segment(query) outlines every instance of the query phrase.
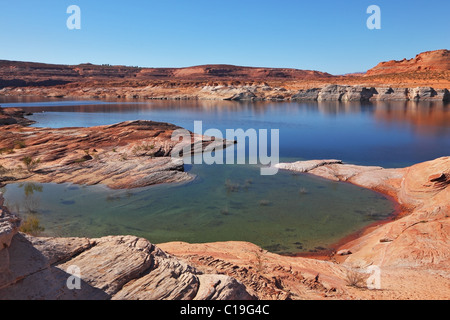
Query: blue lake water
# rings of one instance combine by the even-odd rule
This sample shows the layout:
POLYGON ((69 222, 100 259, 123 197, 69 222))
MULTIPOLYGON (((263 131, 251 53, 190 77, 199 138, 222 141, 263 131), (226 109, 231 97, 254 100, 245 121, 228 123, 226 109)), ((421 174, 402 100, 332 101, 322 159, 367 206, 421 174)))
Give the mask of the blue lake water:
MULTIPOLYGON (((86 186, 43 184, 10 184, 4 190, 8 206, 24 215, 31 211, 36 211, 45 230, 42 234, 52 236, 78 236, 95 237, 120 234, 132 234, 144 237, 155 243, 172 241, 203 242, 237 240, 253 242, 271 251, 289 254, 316 250, 327 246, 375 221, 384 219, 393 213, 394 206, 389 200, 379 194, 345 183, 336 183, 308 175, 280 172, 274 176, 261 176, 258 165, 192 165, 185 168, 197 177, 193 182, 180 185, 162 185, 132 190, 110 190, 103 186, 86 186)), ((216 128, 225 133, 225 129, 280 129, 280 161, 295 161, 303 159, 339 159, 349 163, 390 167, 402 167, 448 155, 450 148, 450 106, 439 103, 422 103, 406 102, 370 104, 356 103, 299 103, 261 102, 247 103, 212 101, 62 101, 46 99, 2 99, 0 103, 3 107, 21 107, 33 113, 29 118, 38 122, 34 126, 53 127, 69 127, 103 125, 129 120, 148 120, 169 122, 193 131, 195 121, 203 121, 203 129, 216 128)))

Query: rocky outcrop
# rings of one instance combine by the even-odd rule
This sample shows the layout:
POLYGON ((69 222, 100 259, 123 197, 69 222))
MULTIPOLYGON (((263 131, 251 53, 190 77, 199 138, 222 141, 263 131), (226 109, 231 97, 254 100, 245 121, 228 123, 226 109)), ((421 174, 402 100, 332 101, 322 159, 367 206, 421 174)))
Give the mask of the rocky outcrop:
POLYGON ((245 91, 236 94, 229 98, 224 99, 226 100, 237 101, 252 101, 257 99, 257 97, 254 92, 249 91, 245 91))
MULTIPOLYGON (((25 127, 17 125, 0 126, 0 133, 2 137, 0 144, 0 182, 7 183, 13 181, 32 180, 36 182, 73 183, 88 185, 103 184, 113 188, 137 188, 162 183, 189 181, 194 177, 184 171, 183 161, 171 157, 172 150, 180 142, 171 139, 173 132, 181 128, 170 124, 147 121, 130 121, 112 125, 84 128, 66 128, 56 129, 25 127)), ((191 141, 182 141, 188 145, 201 144, 202 149, 212 142, 197 135, 191 135, 191 141)), ((226 146, 228 142, 223 141, 222 145, 226 146)))
POLYGON ((0 106, 0 126, 7 125, 19 124, 20 125, 29 125, 34 123, 35 122, 26 118, 25 119, 26 112, 21 109, 17 108, 1 108, 0 106))
MULTIPOLYGON (((88 99, 113 99, 122 98, 126 99, 181 100, 215 100, 238 101, 450 101, 450 94, 448 90, 443 88, 437 89, 429 86, 413 87, 376 86, 327 84, 318 83, 322 85, 314 88, 294 89, 300 85, 293 83, 288 83, 283 86, 277 85, 269 85, 264 82, 243 83, 237 82, 224 82, 211 85, 206 83, 172 83, 168 81, 166 83, 151 85, 130 84, 111 87, 100 87, 89 84, 81 84, 75 87, 60 87, 44 88, 40 87, 18 88, 8 88, 0 89, 0 95, 9 96, 16 96, 31 95, 53 97, 72 97, 88 99)), ((0 124, 15 124, 11 118, 3 119, 0 115, 0 124)))
POLYGON ((333 160, 318 160, 300 161, 292 163, 279 163, 274 166, 280 169, 294 171, 303 173, 308 172, 314 169, 325 165, 336 164, 342 164, 342 160, 337 160, 331 159, 333 160))
POLYGON ((351 86, 346 89, 344 94, 342 97, 341 101, 368 101, 377 94, 377 92, 375 88, 368 88, 360 86, 351 86))
POLYGON ((329 85, 322 88, 319 93, 318 96, 317 100, 320 101, 341 101, 344 94, 346 94, 348 87, 336 85, 329 85))
POLYGON ((296 101, 296 100, 303 101, 301 100, 313 101, 318 100, 319 94, 321 90, 322 89, 316 88, 311 89, 301 90, 299 91, 291 97, 291 100, 296 101))
POLYGON ((298 80, 332 78, 331 74, 317 71, 281 68, 248 67, 229 65, 205 65, 182 68, 147 68, 120 66, 84 64, 76 65, 61 65, 27 62, 0 60, 0 88, 9 86, 14 87, 41 86, 55 86, 90 81, 102 81, 124 79, 131 79, 141 81, 153 81, 171 79, 182 81, 204 81, 221 79, 250 81, 266 79, 271 80, 280 80, 287 79, 298 80))
POLYGON ((226 65, 206 65, 183 68, 146 68, 119 66, 85 64, 77 65, 56 65, 37 63, 0 60, 0 96, 43 96, 61 98, 65 97, 91 99, 95 98, 120 99, 222 100, 245 101, 301 101, 306 100, 335 101, 402 100, 415 100, 414 88, 423 88, 418 96, 419 100, 443 100, 450 101, 448 90, 450 83, 449 51, 444 49, 422 53, 410 60, 384 62, 365 73, 358 73, 336 76, 323 72, 283 68, 261 68, 226 65), (431 87, 435 90, 425 89, 431 87))
POLYGON ((409 100, 408 94, 409 90, 405 88, 401 88, 381 87, 383 88, 378 88, 376 89, 377 93, 377 100, 380 101, 402 101, 409 100))
POLYGON ((446 71, 450 70, 450 50, 442 49, 444 50, 439 50, 424 52, 419 54, 414 58, 409 60, 405 59, 398 61, 394 60, 386 62, 382 62, 375 67, 367 71, 366 76, 376 76, 390 74, 396 74, 410 72, 442 71, 446 71))
POLYGON ((321 88, 301 90, 290 98, 294 101, 307 101, 311 100, 324 101, 450 101, 450 92, 446 89, 434 89, 430 87, 404 88, 380 87, 346 86, 338 85, 329 85, 321 88))
POLYGON ((418 101, 416 100, 425 101, 449 101, 449 91, 447 90, 436 90, 430 87, 419 87, 412 89, 408 90, 408 96, 409 100, 411 100, 418 101))
POLYGON ((285 100, 289 98, 292 92, 280 87, 272 87, 264 83, 255 83, 250 85, 223 85, 208 85, 203 87, 200 92, 196 95, 196 99, 209 100, 245 101, 255 101, 278 100, 285 100))
POLYGON ((0 300, 69 300, 73 299, 102 300, 222 300, 230 299, 243 300, 255 299, 254 295, 250 294, 242 283, 228 276, 213 274, 205 274, 184 262, 167 254, 146 240, 130 236, 122 237, 118 236, 95 239, 67 238, 37 238, 17 233, 9 248, 1 250, 10 256, 8 261, 2 260, 2 276, 0 284, 0 300), (208 294, 204 291, 212 289, 214 293, 208 294), (79 280, 79 287, 75 286, 79 280))
POLYGON ((345 298, 345 282, 339 279, 339 275, 345 272, 345 268, 331 262, 297 257, 282 256, 268 252, 251 243, 243 242, 220 242, 204 244, 191 244, 180 242, 173 242, 159 245, 163 250, 186 260, 200 270, 207 272, 218 272, 236 279, 245 284, 247 288, 256 293, 261 300, 288 300, 311 299, 322 299, 327 298, 334 299, 345 298))

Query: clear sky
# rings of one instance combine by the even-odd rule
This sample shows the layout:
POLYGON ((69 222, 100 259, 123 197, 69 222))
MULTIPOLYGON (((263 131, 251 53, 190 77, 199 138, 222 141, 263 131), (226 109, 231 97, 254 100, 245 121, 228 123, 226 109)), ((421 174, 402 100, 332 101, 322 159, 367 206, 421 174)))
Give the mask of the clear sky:
POLYGON ((0 59, 68 64, 86 63, 124 65, 148 67, 181 67, 205 64, 230 64, 250 66, 283 67, 324 71, 334 74, 365 71, 381 61, 396 59, 411 58, 420 52, 439 49, 450 49, 450 0, 369 0, 317 0, 313 1, 291 0, 134 0, 122 1, 86 0, 0 0, 0 59), (68 5, 77 4, 81 9, 81 30, 69 30, 66 26, 68 5), (377 4, 381 9, 381 30, 369 30, 366 26, 368 5, 377 4))

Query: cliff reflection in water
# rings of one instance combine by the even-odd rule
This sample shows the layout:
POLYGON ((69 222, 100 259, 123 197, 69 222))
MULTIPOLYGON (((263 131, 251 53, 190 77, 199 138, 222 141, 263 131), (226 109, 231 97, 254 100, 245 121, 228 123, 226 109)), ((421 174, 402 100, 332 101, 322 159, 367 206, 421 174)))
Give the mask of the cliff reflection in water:
MULTIPOLYGON (((310 112, 318 112, 324 115, 355 114, 372 114, 375 119, 381 123, 392 124, 411 124, 417 132, 424 134, 439 134, 450 131, 450 104, 442 102, 417 102, 413 101, 371 102, 314 102, 291 103, 281 102, 238 102, 232 101, 186 100, 163 101, 155 100, 78 101, 52 100, 46 103, 42 102, 33 104, 34 100, 26 99, 25 104, 27 110, 34 113, 43 112, 70 112, 93 113, 133 113, 157 111, 178 111, 183 112, 187 110, 198 112, 205 111, 209 113, 225 114, 245 112, 256 115, 282 109, 283 113, 292 115, 299 114, 305 111, 310 112)), ((13 101, 19 104, 10 105, 21 107, 21 101, 13 101)), ((6 107, 11 106, 7 103, 2 105, 6 107)))

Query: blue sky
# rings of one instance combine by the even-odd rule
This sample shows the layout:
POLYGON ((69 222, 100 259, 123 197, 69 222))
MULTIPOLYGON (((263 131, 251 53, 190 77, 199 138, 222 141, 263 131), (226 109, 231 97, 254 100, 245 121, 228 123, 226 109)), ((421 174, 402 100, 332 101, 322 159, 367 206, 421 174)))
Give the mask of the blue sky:
POLYGON ((250 66, 283 67, 324 71, 336 74, 364 71, 385 60, 411 58, 420 52, 439 49, 450 49, 450 1, 446 0, 388 0, 309 1, 295 0, 229 0, 225 1, 207 0, 139 0, 117 1, 95 0, 0 0, 0 59, 69 64, 90 63, 127 65, 147 67, 180 67, 218 63, 250 66), (366 27, 367 7, 374 4, 381 8, 382 30, 370 30, 366 27), (81 8, 81 30, 70 30, 66 27, 67 7, 74 4, 81 8))

